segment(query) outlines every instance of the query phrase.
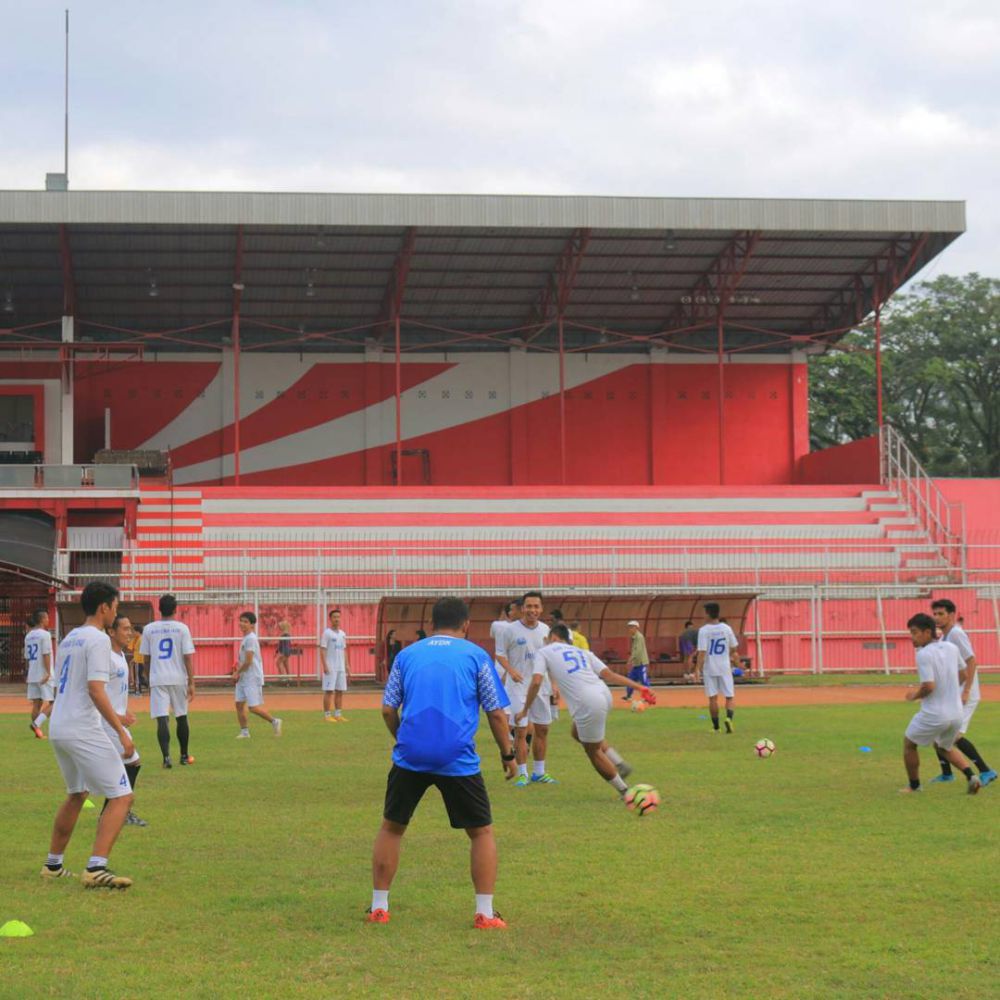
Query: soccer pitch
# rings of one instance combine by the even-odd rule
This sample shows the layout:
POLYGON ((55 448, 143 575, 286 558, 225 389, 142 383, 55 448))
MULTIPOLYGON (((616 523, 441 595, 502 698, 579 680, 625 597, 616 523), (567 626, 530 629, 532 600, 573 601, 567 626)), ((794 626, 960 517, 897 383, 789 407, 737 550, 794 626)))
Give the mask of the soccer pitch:
MULTIPOLYGON (((496 905, 510 925, 506 932, 475 932, 466 837, 450 828, 436 791, 428 792, 407 835, 387 927, 361 923, 370 898, 370 848, 380 817, 391 742, 377 711, 352 711, 348 725, 325 725, 318 712, 286 712, 282 739, 252 719, 253 739, 236 742, 233 716, 196 711, 192 716, 193 768, 162 771, 149 718, 133 727, 145 763, 137 784, 136 810, 151 826, 123 829, 111 866, 136 880, 127 893, 85 892, 76 880, 44 885, 38 877, 62 788, 51 748, 30 738, 24 716, 0 716, 6 861, 0 875, 0 922, 20 918, 35 930, 34 938, 0 940, 0 996, 385 997, 986 997, 997 985, 999 786, 966 796, 963 782, 925 786, 936 770, 931 752, 922 752, 924 794, 902 797, 901 734, 914 709, 906 703, 741 709, 734 736, 712 735, 703 710, 657 708, 641 715, 615 712, 608 737, 636 768, 632 779, 656 784, 665 799, 660 812, 641 820, 626 812, 570 739, 567 713, 553 726, 547 762, 561 784, 516 790, 504 782, 488 732, 480 735, 501 855, 496 905), (752 745, 762 736, 777 742, 774 758, 757 760, 752 745)), ((1000 703, 981 705, 971 734, 990 763, 1000 756, 1000 703)), ((85 810, 67 854, 67 865, 78 873, 86 863, 97 812, 85 810)))

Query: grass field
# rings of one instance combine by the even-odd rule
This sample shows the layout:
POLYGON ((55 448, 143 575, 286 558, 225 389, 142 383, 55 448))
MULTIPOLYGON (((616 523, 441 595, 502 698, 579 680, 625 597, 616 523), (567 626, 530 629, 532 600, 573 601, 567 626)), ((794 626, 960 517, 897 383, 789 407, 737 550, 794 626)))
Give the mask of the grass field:
MULTIPOLYGON (((376 711, 357 711, 346 726, 325 725, 316 713, 286 713, 283 739, 257 724, 252 741, 236 742, 234 720, 222 714, 192 715, 194 768, 162 772, 149 719, 134 728, 148 762, 138 780, 136 809, 151 826, 124 829, 111 864, 137 881, 126 894, 86 893, 77 883, 40 884, 38 877, 61 788, 50 747, 31 739, 21 717, 0 717, 6 862, 0 874, 0 922, 19 917, 36 931, 32 938, 0 940, 0 995, 75 997, 517 997, 984 998, 997 984, 999 786, 969 798, 959 782, 903 798, 900 745, 909 705, 743 709, 734 737, 711 735, 703 711, 659 708, 640 716, 615 712, 609 735, 636 767, 635 778, 657 784, 666 800, 660 813, 640 821, 624 811, 569 739, 565 714, 553 731, 548 763, 561 784, 517 791, 503 782, 491 750, 486 763, 502 860, 496 905, 511 924, 508 932, 474 932, 465 836, 450 830, 436 792, 429 793, 408 834, 388 927, 363 926, 361 916, 370 899, 369 851, 379 817, 390 742, 376 711), (751 747, 761 735, 775 739, 779 752, 769 760, 756 760, 751 747)), ((987 759, 1000 757, 1000 703, 980 707, 974 732, 987 759)), ((79 871, 88 854, 97 812, 84 812, 66 862, 79 871)), ((936 772, 924 753, 925 779, 936 772)))

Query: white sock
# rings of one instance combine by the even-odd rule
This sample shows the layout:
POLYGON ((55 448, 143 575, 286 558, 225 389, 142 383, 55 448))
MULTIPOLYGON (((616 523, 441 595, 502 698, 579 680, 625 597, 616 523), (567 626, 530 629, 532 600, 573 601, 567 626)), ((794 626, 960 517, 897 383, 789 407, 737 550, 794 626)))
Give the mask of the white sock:
POLYGON ((381 890, 373 889, 371 908, 373 912, 379 908, 388 912, 389 906, 389 890, 381 890))
POLYGON ((612 747, 608 747, 605 753, 612 763, 616 765, 616 766, 621 764, 625 761, 618 752, 612 747))
POLYGON ((518 764, 518 775, 527 776, 528 773, 527 768, 527 763, 523 764, 518 764))
POLYGON ((325 717, 329 717, 332 715, 331 711, 327 710, 324 711, 324 715, 325 717))
POLYGON ((98 868, 106 868, 107 866, 108 858, 99 856, 91 856, 87 864, 87 869, 98 868))
POLYGON ((533 774, 538 776, 545 775, 545 761, 535 759, 533 765, 533 774))
POLYGON ((47 715, 42 711, 33 721, 33 725, 40 728, 44 723, 47 719, 47 715))
POLYGON ((341 709, 337 709, 333 712, 335 717, 339 717, 343 714, 341 709))
POLYGON ((49 867, 62 867, 64 855, 62 853, 58 854, 48 853, 45 864, 49 867))
POLYGON ((620 776, 616 775, 608 780, 619 793, 624 794, 627 790, 627 786, 624 780, 620 776))
POLYGON ((493 904, 493 894, 477 894, 475 895, 476 901, 476 915, 481 914, 490 918, 494 917, 493 904))
POLYGON ((249 735, 249 729, 245 727, 240 729, 240 733, 243 734, 249 735))

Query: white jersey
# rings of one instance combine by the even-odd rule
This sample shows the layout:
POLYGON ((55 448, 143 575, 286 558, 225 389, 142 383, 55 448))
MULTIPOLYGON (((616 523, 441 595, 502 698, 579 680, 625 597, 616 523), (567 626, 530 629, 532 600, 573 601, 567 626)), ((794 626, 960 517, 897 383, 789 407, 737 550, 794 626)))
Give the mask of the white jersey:
POLYGON ((172 619, 153 621, 143 629, 139 651, 149 666, 149 686, 187 685, 188 677, 183 656, 194 654, 195 650, 189 629, 184 623, 172 619))
MULTIPOLYGON (((943 641, 947 641, 957 648, 963 663, 963 669, 966 669, 965 665, 967 661, 975 655, 970 639, 964 629, 957 622, 943 636, 943 641)), ((980 702, 980 691, 978 669, 970 688, 968 702, 971 704, 980 702)))
POLYGON ((715 677, 724 676, 731 673, 730 651, 738 646, 738 641, 729 624, 719 622, 701 626, 698 631, 697 651, 705 653, 702 675, 715 677))
POLYGON ((98 733, 103 740, 102 718, 90 696, 88 682, 97 680, 107 685, 112 669, 112 652, 110 640, 106 633, 93 626, 85 625, 72 630, 59 645, 56 655, 57 683, 57 694, 51 717, 49 735, 52 740, 67 741, 84 740, 98 733))
MULTIPOLYGON (((505 657, 511 667, 522 676, 522 682, 518 684, 508 677, 507 684, 509 689, 525 691, 532 675, 535 655, 544 645, 550 629, 544 622, 538 622, 534 628, 529 628, 518 620, 508 623, 498 639, 497 655, 505 657)), ((551 694, 551 685, 546 675, 539 695, 547 699, 551 694)))
POLYGON ((49 632, 40 628, 36 628, 27 633, 24 643, 24 658, 28 666, 26 679, 26 683, 41 683, 45 673, 44 656, 48 655, 50 659, 49 667, 50 673, 49 683, 55 679, 50 675, 55 671, 51 662, 52 650, 52 638, 49 632))
MULTIPOLYGON (((115 714, 119 716, 124 716, 128 708, 128 664, 123 652, 115 652, 112 648, 110 677, 106 685, 106 691, 115 714)), ((109 725, 105 722, 105 727, 109 725)))
POLYGON ((533 672, 536 676, 548 673, 549 677, 556 682, 566 703, 571 716, 576 716, 583 709, 592 707, 598 698, 605 699, 608 688, 599 674, 608 667, 593 653, 563 642, 554 642, 544 646, 535 656, 533 663, 533 672))
POLYGON ((327 627, 322 635, 320 644, 323 652, 327 673, 335 674, 346 671, 346 658, 347 640, 346 633, 341 629, 336 630, 327 627))
POLYGON ((499 619, 492 622, 490 626, 490 637, 494 644, 494 654, 500 651, 500 635, 510 623, 507 619, 499 619))
POLYGON ((935 723, 946 723, 953 720, 961 720, 963 712, 959 671, 965 668, 956 645, 945 642, 933 642, 916 650, 916 663, 920 682, 934 682, 934 691, 921 700, 920 715, 935 723))
POLYGON ((252 654, 252 662, 250 667, 241 673, 241 679, 255 682, 260 685, 264 685, 264 677, 263 666, 259 641, 255 632, 251 631, 244 636, 241 642, 239 653, 239 660, 241 667, 245 661, 247 653, 252 654))

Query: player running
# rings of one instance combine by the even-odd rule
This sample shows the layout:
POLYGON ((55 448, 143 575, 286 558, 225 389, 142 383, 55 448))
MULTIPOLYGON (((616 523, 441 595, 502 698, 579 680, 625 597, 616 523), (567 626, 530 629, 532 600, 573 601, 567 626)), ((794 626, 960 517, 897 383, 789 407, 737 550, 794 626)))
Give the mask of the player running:
POLYGON ((957 647, 952 643, 935 641, 935 621, 926 613, 917 613, 906 623, 916 650, 916 663, 920 687, 906 693, 906 701, 922 700, 920 710, 916 713, 905 731, 903 759, 910 784, 900 792, 911 793, 920 791, 918 746, 933 745, 967 777, 967 793, 976 794, 981 786, 981 779, 974 774, 969 760, 954 745, 963 724, 963 709, 960 685, 966 682, 966 671, 957 647))
POLYGON ((737 653, 738 641, 731 627, 720 620, 720 607, 718 603, 710 602, 703 605, 707 621, 698 631, 695 671, 702 675, 705 691, 709 700, 709 709, 714 732, 719 732, 719 714, 718 697, 720 693, 725 697, 725 732, 730 735, 734 730, 734 687, 732 671, 732 662, 737 653))
POLYGON ((27 697, 32 703, 30 728, 37 739, 46 740, 41 727, 50 716, 55 695, 55 687, 52 676, 52 637, 48 630, 49 620, 48 612, 42 608, 32 613, 28 621, 29 629, 24 641, 24 658, 27 664, 27 697))
POLYGON ((349 721, 342 716, 343 695, 347 688, 349 669, 346 634, 341 628, 341 609, 334 609, 329 612, 329 626, 324 631, 320 641, 324 719, 328 722, 340 723, 349 721), (331 713, 331 702, 334 708, 331 713))
POLYGON ((271 716, 263 706, 264 673, 259 641, 254 629, 257 619, 253 612, 247 611, 239 616, 239 627, 243 637, 240 647, 238 660, 231 673, 235 683, 235 707, 240 729, 237 739, 249 739, 251 735, 249 730, 247 709, 271 725, 275 736, 280 736, 282 731, 282 719, 271 716))
POLYGON ((173 594, 164 594, 159 600, 160 620, 152 622, 144 628, 140 644, 140 652, 148 666, 148 680, 150 687, 150 714, 157 724, 157 738, 163 759, 163 768, 169 769, 173 767, 170 749, 169 713, 173 712, 176 722, 176 733, 180 748, 180 764, 185 766, 194 763, 194 758, 189 755, 189 731, 188 714, 189 702, 195 698, 195 684, 192 661, 195 650, 189 629, 185 624, 174 619, 178 602, 173 594))
POLYGON ((55 657, 58 671, 57 696, 52 713, 49 738, 66 785, 67 797, 56 814, 48 856, 40 874, 44 880, 74 876, 63 866, 64 854, 89 791, 103 796, 110 800, 98 823, 92 853, 81 881, 85 888, 127 889, 133 880, 115 874, 107 868, 110 853, 134 799, 122 755, 132 758, 136 747, 109 700, 106 689, 111 673, 111 642, 105 630, 116 620, 118 589, 103 581, 92 581, 83 590, 80 601, 86 619, 83 625, 71 631, 60 644, 55 657), (101 719, 117 734, 122 752, 111 744, 101 719))
MULTIPOLYGON (((983 786, 997 779, 997 773, 988 766, 976 748, 966 736, 970 722, 980 702, 980 686, 974 649, 966 632, 957 619, 957 608, 950 599, 938 599, 931 604, 932 615, 937 626, 941 630, 942 640, 950 643, 956 647, 965 665, 966 676, 961 696, 963 707, 963 723, 955 746, 975 763, 980 773, 980 780, 983 786)), ((938 755, 942 773, 931 780, 931 783, 954 781, 949 760, 939 751, 938 755)))
POLYGON ((627 790, 625 779, 633 769, 605 739, 607 716, 612 707, 612 697, 607 684, 622 685, 648 698, 652 697, 650 689, 639 681, 614 673, 594 654, 571 644, 570 631, 565 624, 552 625, 546 645, 536 653, 532 666, 532 678, 529 684, 523 707, 516 720, 519 724, 529 713, 541 689, 546 674, 561 691, 573 722, 572 735, 582 746, 594 769, 623 796, 627 790))

